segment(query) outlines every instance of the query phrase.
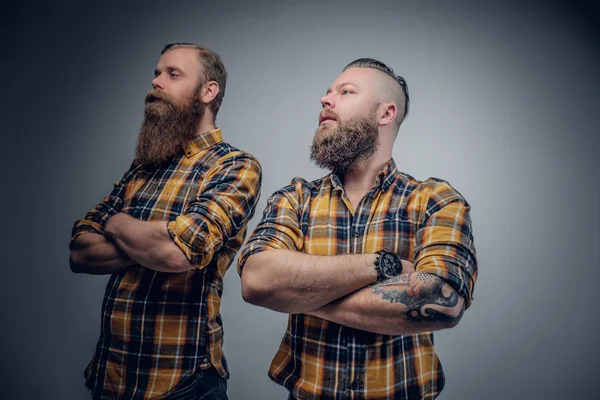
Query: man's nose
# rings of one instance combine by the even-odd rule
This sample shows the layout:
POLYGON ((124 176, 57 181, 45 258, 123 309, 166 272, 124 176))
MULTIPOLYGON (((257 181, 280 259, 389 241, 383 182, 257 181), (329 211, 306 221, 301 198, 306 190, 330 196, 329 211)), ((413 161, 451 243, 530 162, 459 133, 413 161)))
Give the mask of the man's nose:
POLYGON ((331 93, 330 93, 328 94, 327 94, 320 99, 321 105, 322 103, 322 108, 328 107, 329 108, 334 108, 335 104, 333 100, 333 97, 331 93))
POLYGON ((158 89, 156 88, 163 89, 162 84, 161 75, 157 75, 152 81, 152 84, 153 88, 158 89))

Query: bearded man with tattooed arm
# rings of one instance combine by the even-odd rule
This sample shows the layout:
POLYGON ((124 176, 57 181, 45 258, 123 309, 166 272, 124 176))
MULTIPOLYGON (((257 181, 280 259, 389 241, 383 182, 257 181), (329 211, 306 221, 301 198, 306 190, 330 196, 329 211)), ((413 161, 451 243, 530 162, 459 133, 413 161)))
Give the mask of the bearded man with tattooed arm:
POLYGON ((384 64, 374 59, 359 59, 349 64, 321 98, 322 110, 311 150, 311 159, 332 173, 312 182, 297 178, 269 198, 261 221, 242 250, 239 260, 243 297, 247 302, 290 314, 286 333, 269 369, 269 378, 288 389, 291 399, 434 399, 444 387, 444 375, 433 345, 433 331, 456 326, 471 303, 478 270, 471 226, 469 203, 448 183, 436 178, 419 181, 397 169, 392 153, 392 146, 410 105, 406 81, 384 64))

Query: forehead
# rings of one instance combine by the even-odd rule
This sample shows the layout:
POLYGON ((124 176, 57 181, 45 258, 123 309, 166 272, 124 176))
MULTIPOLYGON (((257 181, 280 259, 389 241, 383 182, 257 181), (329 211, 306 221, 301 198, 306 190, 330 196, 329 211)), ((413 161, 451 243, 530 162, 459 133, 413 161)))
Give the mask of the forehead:
POLYGON ((338 77, 332 84, 332 88, 342 85, 347 84, 351 84, 356 86, 362 89, 367 89, 374 88, 375 84, 375 70, 371 68, 358 68, 351 68, 343 72, 338 77))
POLYGON ((178 48, 168 51, 162 55, 161 55, 157 64, 157 69, 172 68, 176 68, 181 70, 184 72, 199 70, 200 66, 198 59, 198 50, 193 48, 178 48))

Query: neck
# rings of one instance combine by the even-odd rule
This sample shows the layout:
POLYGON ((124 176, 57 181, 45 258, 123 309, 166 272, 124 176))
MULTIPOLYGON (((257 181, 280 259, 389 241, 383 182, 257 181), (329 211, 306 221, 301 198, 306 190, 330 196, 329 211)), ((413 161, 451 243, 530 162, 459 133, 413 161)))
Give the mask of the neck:
POLYGON ((362 197, 367 191, 373 187, 377 175, 392 157, 392 150, 393 140, 390 135, 383 135, 380 133, 379 138, 380 142, 374 154, 369 158, 359 163, 343 176, 343 182, 346 192, 353 193, 362 197))
POLYGON ((361 198, 368 190, 372 188, 375 182, 377 174, 383 169, 391 157, 391 154, 376 154, 355 166, 352 170, 343 175, 343 182, 346 192, 360 195, 361 198))
POLYGON ((214 120, 208 111, 203 116, 200 122, 196 131, 196 134, 199 135, 205 132, 213 130, 216 128, 215 125, 214 120))

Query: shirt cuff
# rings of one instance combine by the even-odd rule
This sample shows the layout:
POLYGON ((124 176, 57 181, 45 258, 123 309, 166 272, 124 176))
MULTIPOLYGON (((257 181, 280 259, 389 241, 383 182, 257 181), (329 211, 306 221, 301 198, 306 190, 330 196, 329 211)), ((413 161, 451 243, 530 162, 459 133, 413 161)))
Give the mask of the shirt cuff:
POLYGON ((89 220, 77 220, 74 224, 72 231, 72 235, 71 240, 69 244, 69 249, 72 250, 73 244, 77 238, 86 233, 96 233, 104 236, 104 231, 100 224, 89 220))
POLYGON ((174 242, 184 253, 192 265, 198 269, 198 266, 207 264, 205 259, 205 253, 204 249, 207 238, 207 233, 197 231, 198 224, 195 220, 185 215, 182 215, 167 224, 167 230, 174 242))
POLYGON ((430 256, 423 259, 417 264, 416 271, 431 274, 436 276, 447 282, 458 294, 464 298, 465 302, 465 310, 470 307, 473 299, 472 295, 474 282, 465 269, 457 265, 456 260, 444 257, 440 258, 434 256, 430 256), (427 260, 427 258, 433 258, 433 260, 427 260))

